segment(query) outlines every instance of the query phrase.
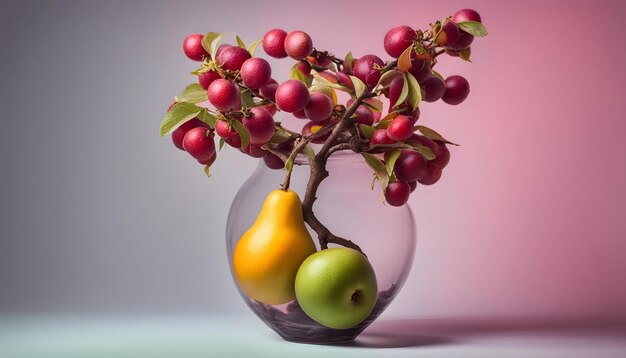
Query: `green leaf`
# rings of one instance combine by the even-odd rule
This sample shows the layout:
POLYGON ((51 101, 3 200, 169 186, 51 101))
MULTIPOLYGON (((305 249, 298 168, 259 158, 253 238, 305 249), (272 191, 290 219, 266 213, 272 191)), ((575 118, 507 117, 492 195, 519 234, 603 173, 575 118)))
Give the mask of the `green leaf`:
POLYGON ((408 83, 409 88, 409 92, 407 98, 407 99, 413 110, 417 108, 422 99, 421 90, 418 82, 412 74, 406 71, 405 76, 408 83))
POLYGON ((403 74, 399 71, 395 70, 391 70, 384 73, 383 73, 376 86, 374 87, 381 85, 385 86, 389 84, 394 78, 403 74))
POLYGON ((293 160, 290 156, 285 163, 285 168, 287 171, 291 171, 293 167, 293 160))
POLYGON ((204 168, 204 173, 208 176, 206 177, 210 177, 211 176, 209 170, 210 165, 209 167, 209 165, 205 165, 204 168))
POLYGON ((343 62, 345 66, 349 73, 352 73, 352 68, 353 56, 352 52, 348 52, 345 57, 343 62))
POLYGON ((221 151, 225 143, 225 142, 224 138, 220 138, 219 143, 219 151, 221 151))
POLYGON ((235 130, 239 135, 241 139, 241 148, 244 149, 248 146, 249 140, 249 133, 248 131, 240 121, 236 120, 231 120, 229 123, 235 130))
POLYGON ((253 42, 248 46, 247 50, 250 54, 253 57, 257 47, 262 41, 263 40, 257 40, 253 42))
POLYGON ((405 142, 410 145, 418 152, 427 160, 432 160, 436 158, 435 154, 433 153, 431 149, 423 145, 419 142, 415 141, 409 141, 405 142))
POLYGON ((479 37, 483 37, 487 35, 488 34, 488 30, 486 28, 482 23, 473 21, 465 21, 467 22, 463 22, 457 23, 457 26, 462 30, 474 36, 479 37))
POLYGON ((372 137, 373 134, 376 129, 373 127, 366 125, 362 124, 358 124, 359 127, 363 133, 368 139, 372 137))
POLYGON ((459 52, 459 57, 464 60, 468 62, 472 62, 470 59, 471 52, 471 48, 467 48, 459 52))
POLYGON ((184 102, 196 103, 203 102, 208 100, 207 95, 207 91, 202 88, 200 84, 194 83, 186 87, 182 94, 178 97, 179 101, 184 102))
POLYGON ((364 99, 363 104, 370 109, 375 112, 382 112, 383 110, 383 102, 376 98, 369 98, 365 100, 364 99))
POLYGON ((206 109, 204 109, 198 114, 198 118, 209 125, 209 127, 214 128, 217 120, 217 116, 206 109))
POLYGON ((425 136, 433 140, 437 140, 449 144, 458 146, 459 145, 450 141, 449 141, 432 129, 422 125, 418 125, 414 127, 414 130, 416 130, 420 132, 425 136))
POLYGON ((254 102, 252 94, 247 90, 243 90, 245 91, 241 91, 242 104, 244 108, 250 108, 254 107, 254 102))
POLYGON ((304 147, 303 151, 307 158, 308 158, 309 162, 313 162, 315 159, 316 154, 312 147, 308 144, 304 147))
POLYGON ((219 33, 210 32, 204 35, 201 43, 205 50, 210 54, 213 59, 214 57, 214 51, 212 45, 215 40, 222 37, 219 33))
POLYGON ((291 134, 281 126, 277 126, 272 137, 269 142, 271 143, 275 143, 279 144, 285 142, 291 138, 291 134))
POLYGON ((246 46, 242 40, 237 34, 236 36, 236 40, 238 44, 238 46, 244 49, 246 49, 246 46))
POLYGON ((298 80, 304 83, 307 87, 311 86, 312 82, 312 77, 306 75, 297 69, 297 62, 290 70, 288 76, 289 78, 298 80))
POLYGON ((433 75, 434 75, 443 81, 445 81, 444 77, 441 74, 434 70, 432 70, 433 75))
POLYGON ((184 102, 178 102, 171 110, 167 112, 161 123, 160 128, 160 136, 164 136, 171 133, 181 125, 190 120, 194 118, 203 111, 203 107, 199 107, 192 103, 184 102))
POLYGON ((329 81, 323 77, 318 75, 319 74, 314 74, 313 77, 316 81, 317 83, 342 91, 349 93, 351 92, 351 89, 345 86, 335 83, 329 81))
POLYGON ((375 125, 376 128, 381 129, 387 128, 389 125, 393 120, 395 118, 400 114, 396 112, 390 112, 378 122, 375 125))
POLYGON ((368 165, 373 169, 376 176, 380 184, 383 191, 385 190, 389 183, 389 176, 387 172, 386 168, 382 161, 375 156, 368 153, 361 153, 368 165))
POLYGON ((367 90, 367 86, 358 78, 354 76, 349 76, 351 79, 354 85, 355 91, 355 98, 361 96, 367 90))
POLYGON ((405 76, 404 78, 403 76, 403 86, 400 94, 398 98, 395 103, 393 108, 395 108, 401 105, 403 105, 409 93, 409 85, 408 81, 405 76))
POLYGON ((389 154, 388 158, 386 162, 386 166, 387 174, 392 177, 395 163, 399 156, 400 156, 401 152, 400 150, 395 150, 389 154))

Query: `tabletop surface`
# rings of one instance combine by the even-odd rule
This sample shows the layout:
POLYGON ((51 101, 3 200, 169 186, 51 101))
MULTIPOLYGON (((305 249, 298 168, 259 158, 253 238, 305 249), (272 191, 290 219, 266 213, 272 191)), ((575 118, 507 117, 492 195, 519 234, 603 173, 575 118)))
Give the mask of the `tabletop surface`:
POLYGON ((95 357, 111 358, 162 357, 174 358, 201 357, 428 357, 626 357, 626 324, 566 322, 546 322, 511 320, 462 320, 440 319, 380 320, 371 325, 355 342, 346 345, 332 346, 287 343, 255 318, 218 316, 220 317, 90 317, 5 317, 0 320, 0 358, 95 357))

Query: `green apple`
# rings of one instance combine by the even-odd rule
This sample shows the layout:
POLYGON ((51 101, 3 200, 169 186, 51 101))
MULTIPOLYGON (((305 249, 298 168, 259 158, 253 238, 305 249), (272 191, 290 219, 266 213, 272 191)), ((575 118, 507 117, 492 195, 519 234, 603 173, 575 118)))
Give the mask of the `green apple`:
POLYGON ((308 257, 301 265, 298 270, 295 281, 295 291, 297 300, 300 306, 307 315, 317 322, 330 328, 341 329, 354 327, 363 321, 371 312, 376 302, 378 293, 377 281, 374 270, 366 257, 357 251, 349 248, 331 248, 316 252, 308 257))

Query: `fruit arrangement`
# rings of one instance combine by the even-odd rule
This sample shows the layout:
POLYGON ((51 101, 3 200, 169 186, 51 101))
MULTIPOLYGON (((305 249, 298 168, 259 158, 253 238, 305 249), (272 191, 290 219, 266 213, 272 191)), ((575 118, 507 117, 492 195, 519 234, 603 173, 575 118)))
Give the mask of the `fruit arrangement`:
POLYGON ((182 44, 185 56, 201 65, 191 73, 198 79, 181 93, 169 107, 159 129, 162 136, 170 134, 176 147, 186 152, 203 165, 206 175, 225 144, 255 158, 262 158, 267 168, 286 171, 279 188, 269 193, 255 222, 239 240, 232 256, 233 274, 243 294, 258 304, 275 305, 296 302, 306 315, 324 327, 346 329, 362 323, 374 309, 379 296, 375 271, 357 242, 335 235, 318 219, 313 208, 319 186, 330 174, 326 165, 330 156, 341 151, 357 152, 372 169, 372 189, 378 181, 383 193, 383 202, 393 207, 404 206, 417 186, 436 184, 450 159, 449 146, 457 146, 431 128, 417 123, 420 118, 420 103, 442 101, 449 105, 459 105, 469 96, 469 82, 460 75, 443 76, 434 69, 441 55, 453 56, 469 62, 474 38, 488 35, 479 14, 472 9, 463 9, 423 30, 405 26, 393 27, 384 37, 384 49, 391 59, 385 61, 372 53, 356 58, 350 51, 341 58, 315 47, 307 32, 273 29, 248 46, 236 35, 236 46, 222 43, 225 35, 212 32, 187 36, 182 44), (272 67, 268 61, 254 55, 259 44, 269 57, 295 59, 286 81, 279 83, 272 78, 272 67), (304 199, 289 188, 293 168, 300 156, 309 163, 310 173, 304 199), (280 111, 303 121, 302 129, 296 132, 274 119, 280 111), (320 250, 318 251, 307 225, 315 232, 320 250), (329 243, 340 246, 329 249, 329 243))

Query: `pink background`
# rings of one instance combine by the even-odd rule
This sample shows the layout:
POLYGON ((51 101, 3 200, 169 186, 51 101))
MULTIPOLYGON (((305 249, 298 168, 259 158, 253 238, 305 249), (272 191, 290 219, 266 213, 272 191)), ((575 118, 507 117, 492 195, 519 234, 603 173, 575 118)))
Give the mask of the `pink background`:
MULTIPOLYGON (((2 170, 0 230, 0 311, 211 313, 250 316, 230 279, 224 246, 226 218, 233 196, 257 164, 229 148, 221 152, 209 181, 196 163, 155 133, 166 106, 193 78, 187 75, 196 66, 183 56, 180 43, 187 33, 212 31, 238 33, 247 43, 259 38, 270 28, 301 29, 310 33, 316 47, 342 55, 349 49, 357 56, 372 53, 384 55, 382 40, 388 28, 402 24, 421 27, 466 6, 479 10, 491 35, 475 41, 472 64, 446 57, 436 68, 444 75, 459 74, 470 80, 471 95, 463 105, 424 104, 420 121, 463 145, 452 149, 452 158, 441 181, 433 187, 420 187, 410 200, 418 223, 417 257, 405 288, 385 314, 386 318, 513 316, 603 320, 626 319, 626 39, 624 35, 625 1, 306 1, 227 1, 27 3, 0 3, 0 38, 8 56, 1 56, 2 126, 7 136, 0 143, 2 170)), ((291 61, 271 60, 277 79, 285 80, 291 61)))

